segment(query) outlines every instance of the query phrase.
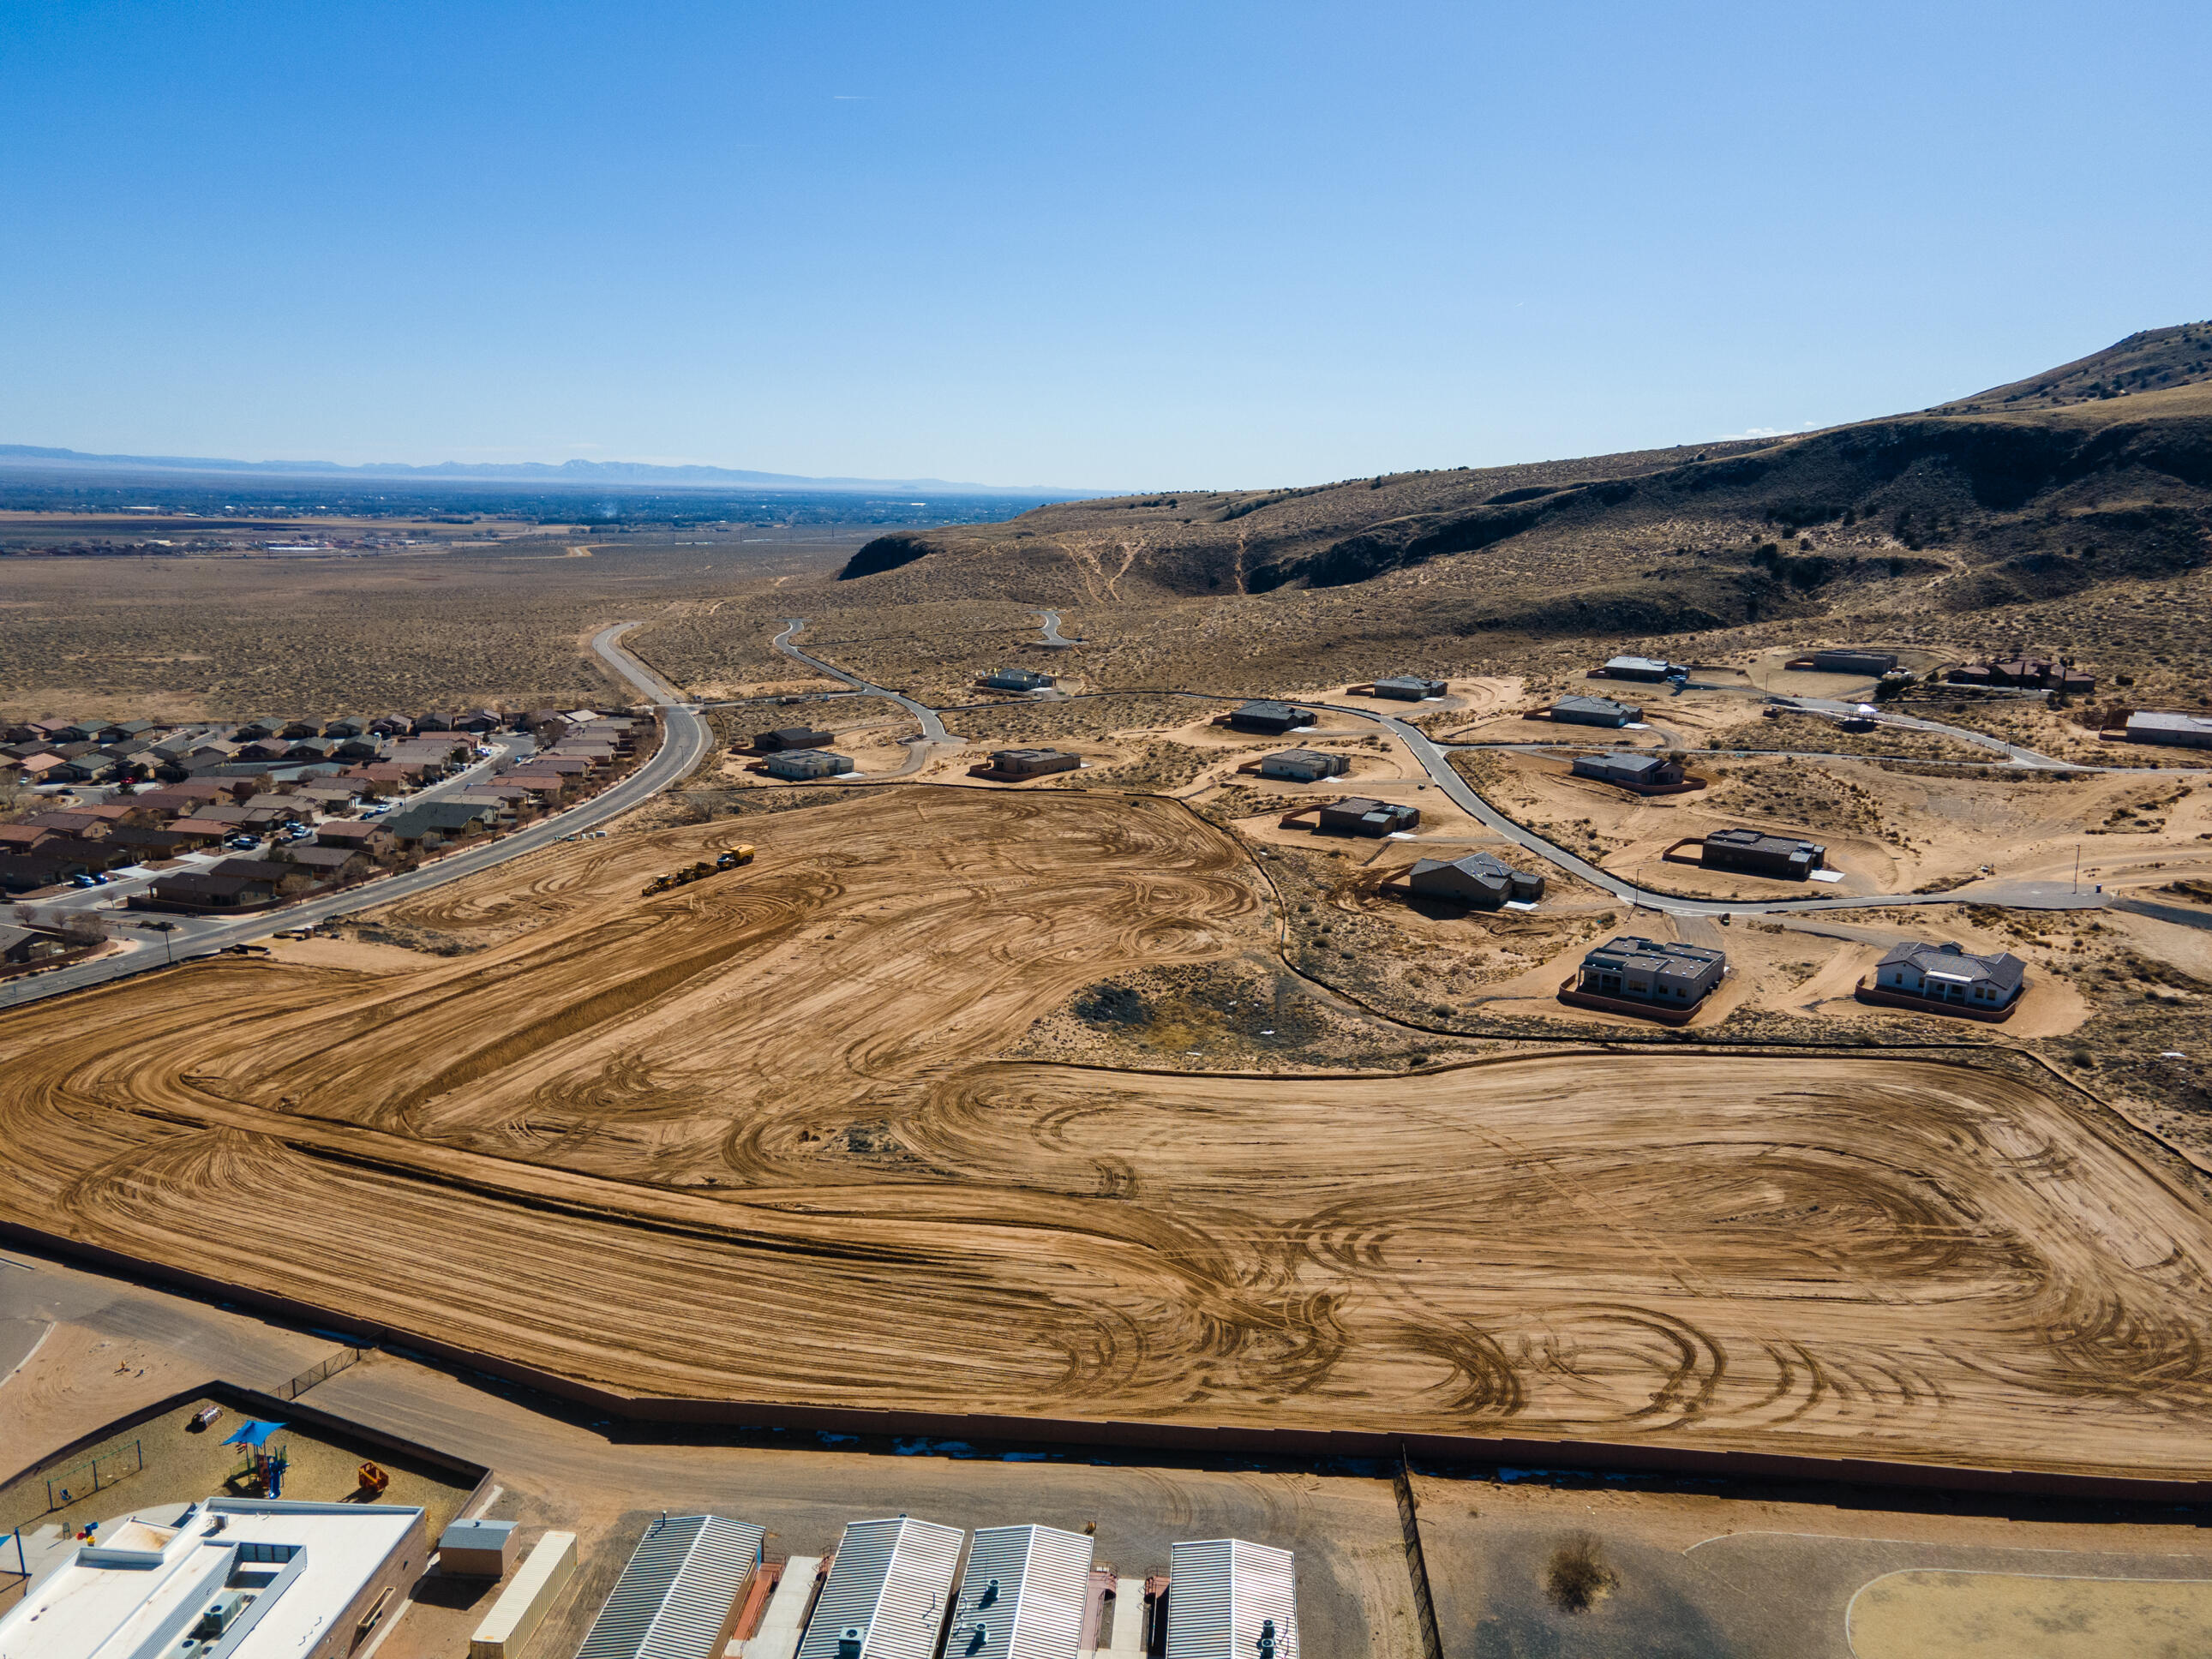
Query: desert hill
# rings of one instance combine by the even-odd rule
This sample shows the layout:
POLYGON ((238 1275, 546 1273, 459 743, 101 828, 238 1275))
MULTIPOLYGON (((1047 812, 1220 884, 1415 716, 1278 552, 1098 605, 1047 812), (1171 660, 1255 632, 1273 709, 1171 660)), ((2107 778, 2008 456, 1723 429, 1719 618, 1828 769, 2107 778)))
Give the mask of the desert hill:
POLYGON ((1944 408, 1844 426, 1784 440, 1723 443, 1516 466, 1393 474, 1306 488, 1125 496, 1048 506, 1001 523, 885 535, 864 546, 840 574, 853 605, 992 599, 1035 604, 1146 607, 1182 599, 1341 588, 1419 569, 1425 633, 1681 633, 1858 607, 1887 585, 1939 577, 1942 607, 1954 612, 2053 598, 2116 579, 2160 577, 2203 565, 2212 544, 2212 324, 2139 333, 2090 358, 1944 408))

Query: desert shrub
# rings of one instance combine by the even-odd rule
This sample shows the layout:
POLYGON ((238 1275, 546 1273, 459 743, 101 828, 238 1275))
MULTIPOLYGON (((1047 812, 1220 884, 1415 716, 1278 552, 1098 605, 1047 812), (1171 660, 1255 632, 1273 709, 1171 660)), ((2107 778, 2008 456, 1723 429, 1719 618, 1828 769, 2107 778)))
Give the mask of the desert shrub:
POLYGON ((1617 1583, 1617 1575, 1607 1561, 1598 1540, 1588 1533, 1571 1534, 1554 1547, 1546 1565, 1544 1580, 1546 1593, 1553 1604, 1565 1613, 1584 1612, 1617 1583))

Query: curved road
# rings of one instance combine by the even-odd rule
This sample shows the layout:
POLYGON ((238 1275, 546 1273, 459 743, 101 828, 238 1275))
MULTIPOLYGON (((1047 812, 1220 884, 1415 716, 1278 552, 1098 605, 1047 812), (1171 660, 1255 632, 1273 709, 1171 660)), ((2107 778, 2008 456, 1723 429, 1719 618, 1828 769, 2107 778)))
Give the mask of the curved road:
POLYGON ((1042 639, 1045 645, 1054 647, 1073 647, 1082 641, 1066 639, 1060 631, 1060 614, 1056 610, 1044 609, 1038 613, 1042 631, 1042 639))
POLYGON ((434 861, 416 870, 251 915, 231 919, 177 916, 177 929, 165 935, 148 935, 145 947, 0 984, 0 1010, 166 965, 172 954, 179 960, 404 899, 529 854, 619 816, 686 777, 712 747, 709 729, 670 686, 618 645, 620 635, 640 624, 627 622, 602 630, 592 641, 593 647, 612 669, 660 707, 665 726, 660 749, 634 773, 590 799, 499 839, 434 861))
POLYGON ((805 618, 789 618, 772 642, 776 650, 828 677, 842 681, 862 694, 884 698, 899 704, 917 719, 921 727, 922 737, 909 741, 908 760, 895 773, 878 775, 875 781, 904 776, 920 769, 937 747, 956 750, 965 746, 966 740, 948 732, 937 711, 899 692, 877 685, 797 647, 790 641, 805 625, 805 618))

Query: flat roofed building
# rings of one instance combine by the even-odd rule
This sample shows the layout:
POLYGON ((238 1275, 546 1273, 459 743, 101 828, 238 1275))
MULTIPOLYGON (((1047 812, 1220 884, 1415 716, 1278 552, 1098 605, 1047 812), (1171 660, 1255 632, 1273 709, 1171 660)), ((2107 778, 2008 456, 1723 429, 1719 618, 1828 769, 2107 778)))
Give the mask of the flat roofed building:
POLYGON ((574 1577, 576 1563, 576 1535, 567 1531, 548 1531, 541 1535, 523 1564, 471 1638, 468 1659, 519 1659, 544 1618, 574 1577))
POLYGON ((100 1543, 80 1546, 0 1617, 0 1650, 13 1659, 343 1659, 420 1571, 427 1553, 421 1508, 216 1498, 191 1505, 162 1505, 102 1530, 100 1543))
POLYGON ((990 756, 991 769, 1009 776, 1029 777, 1079 769, 1081 763, 1079 756, 1058 750, 1026 748, 993 751, 990 756))
POLYGON ((1309 749, 1291 749, 1268 755, 1261 761, 1258 772, 1262 776, 1309 782, 1348 774, 1351 763, 1349 756, 1309 749))
POLYGON ((1299 1638, 1295 1585, 1295 1560, 1291 1552, 1237 1538, 1172 1544, 1165 1647, 1166 1659, 1298 1659, 1299 1638))
POLYGON ((1661 944, 1638 936, 1619 936, 1587 953, 1577 971, 1577 989, 1589 994, 1645 1001, 1677 1007, 1692 1006, 1721 981, 1725 971, 1726 956, 1720 951, 1675 943, 1661 944))
POLYGON ((1986 1010, 2002 1009, 2017 998, 2027 984, 2024 961, 2007 951, 1987 956, 1968 953, 1957 943, 1933 944, 1907 940, 1892 948, 1876 965, 1875 983, 1881 988, 1986 1010))
POLYGON ((804 781, 836 776, 855 770, 854 763, 850 757, 820 749, 805 749, 769 755, 763 763, 763 769, 769 775, 790 781, 804 781))
POLYGON ((1016 1525, 977 1529, 954 1601, 947 1653, 965 1659, 1075 1659, 1080 1648, 1093 1549, 1091 1538, 1043 1525, 1016 1525))
POLYGON ((755 750, 763 753, 816 749, 823 748, 834 741, 834 734, 829 732, 801 727, 779 729, 758 734, 754 742, 755 750))
POLYGON ((1322 829, 1377 837, 1401 831, 1410 831, 1419 821, 1419 811, 1413 806, 1353 796, 1322 807, 1318 815, 1322 829))
POLYGON ((717 1659, 734 1607, 761 1562, 765 1530, 755 1525, 705 1513, 660 1518, 649 1524, 580 1647, 576 1659, 717 1659))
POLYGON ((1596 756, 1575 757, 1571 765, 1571 775, 1632 787, 1656 787, 1683 782, 1683 769, 1659 755, 1632 751, 1615 751, 1596 756))
POLYGON ((517 1545, 518 1523, 513 1521, 467 1519, 454 1521, 447 1526, 438 1540, 439 1569, 447 1575, 504 1577, 517 1545))
POLYGON ((1812 658, 1813 672, 1877 677, 1887 673, 1897 666, 1899 659, 1896 653, 1850 648, 1834 648, 1816 652, 1812 658))
POLYGON ((1232 729, 1279 735, 1310 724, 1312 717, 1304 710, 1276 700, 1253 700, 1242 704, 1227 717, 1232 729))
POLYGON ((982 684, 991 689, 1017 691, 1030 691, 1047 688, 1054 684, 1054 677, 1032 671, 1018 668, 1000 668, 985 677, 982 684))
POLYGON ((2124 732, 2129 741, 2168 745, 2205 748, 2212 747, 2212 717, 2154 711, 2139 711, 2128 715, 2124 732))
POLYGON ((1623 726, 1641 720, 1642 708, 1607 698, 1583 695, 1569 695, 1558 699, 1548 711, 1553 721, 1614 727, 1623 726))
POLYGON ((1667 679, 1674 671, 1674 665, 1663 660, 1631 655, 1610 658, 1603 666, 1607 678, 1657 683, 1667 679))
POLYGON ((1445 682, 1413 675, 1399 675, 1375 680, 1371 685, 1376 696, 1410 701, 1443 697, 1448 689, 1445 682))
POLYGON ((1476 852, 1452 860, 1422 859, 1409 867, 1408 880, 1413 891, 1424 896, 1454 899, 1495 910, 1508 901, 1531 902, 1542 896, 1545 879, 1540 874, 1517 870, 1488 853, 1476 852))
POLYGON ((1773 836, 1751 829, 1729 829, 1708 834, 1701 844, 1700 860, 1703 866, 1789 879, 1807 880, 1814 871, 1823 868, 1825 845, 1794 838, 1773 836))
POLYGON ((961 1529, 902 1517, 849 1523, 845 1528, 799 1649, 799 1659, 935 1659, 965 1533, 961 1529))

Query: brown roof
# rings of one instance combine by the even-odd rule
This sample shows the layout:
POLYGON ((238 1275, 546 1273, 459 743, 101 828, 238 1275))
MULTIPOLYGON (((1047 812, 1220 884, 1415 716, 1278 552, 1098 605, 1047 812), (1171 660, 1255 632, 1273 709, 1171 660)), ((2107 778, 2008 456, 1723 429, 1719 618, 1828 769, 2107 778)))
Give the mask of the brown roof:
POLYGON ((316 830, 316 840, 327 846, 361 845, 382 831, 380 824, 365 821, 342 821, 320 824, 316 830))

